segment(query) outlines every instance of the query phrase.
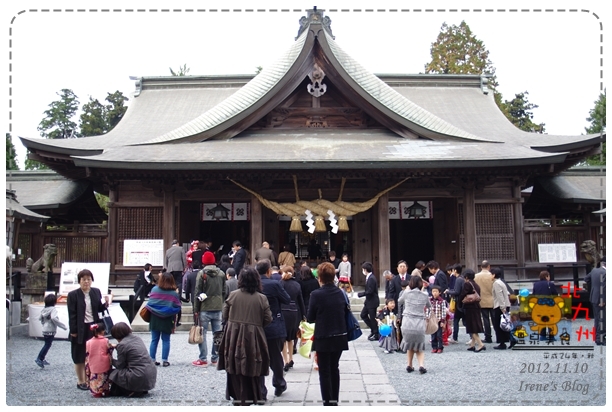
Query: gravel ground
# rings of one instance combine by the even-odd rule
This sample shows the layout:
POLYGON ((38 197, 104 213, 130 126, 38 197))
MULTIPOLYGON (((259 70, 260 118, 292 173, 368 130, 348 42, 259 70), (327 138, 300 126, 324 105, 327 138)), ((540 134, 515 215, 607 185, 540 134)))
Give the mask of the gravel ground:
MULTIPOLYGON (((66 340, 55 340, 47 356, 50 365, 41 370, 34 361, 44 342, 40 339, 29 338, 26 328, 21 327, 6 343, 7 370, 6 375, 6 403, 10 406, 39 405, 90 405, 97 406, 120 405, 230 405, 225 399, 226 375, 224 371, 217 371, 214 367, 196 368, 190 363, 198 357, 198 346, 187 344, 188 332, 179 332, 171 337, 170 367, 158 367, 158 371, 156 388, 143 398, 136 399, 126 398, 116 398, 96 399, 91 397, 90 392, 76 389, 76 377, 70 354, 70 343, 66 340), (194 391, 200 395, 194 397, 194 391)), ((150 341, 150 333, 134 333, 142 339, 148 348, 150 341)), ((208 333, 209 362, 212 342, 212 334, 208 333)), ((158 361, 161 354, 161 340, 158 347, 158 361)))
MULTIPOLYGON (((403 405, 461 405, 468 404, 485 405, 605 405, 605 347, 597 346, 591 351, 575 350, 561 351, 560 346, 546 347, 544 343, 538 345, 539 350, 524 351, 512 350, 501 351, 493 350, 493 344, 487 344, 487 350, 479 353, 468 352, 464 343, 468 338, 461 330, 460 343, 447 346, 442 354, 431 354, 429 346, 425 357, 426 374, 406 373, 406 354, 384 354, 377 344, 362 339, 357 343, 366 348, 371 347, 378 355, 387 376, 381 375, 381 383, 390 382, 403 405), (548 372, 558 370, 565 373, 537 373, 538 364, 542 372, 548 362, 548 372), (577 364, 587 372, 573 373, 577 364), (554 353, 558 358, 552 359, 554 353)), ((170 367, 158 367, 157 387, 141 399, 118 398, 93 399, 87 391, 77 390, 73 366, 70 360, 70 345, 68 341, 55 340, 47 358, 51 365, 41 369, 33 362, 43 344, 42 340, 30 338, 25 327, 15 328, 11 337, 6 342, 6 404, 11 406, 60 405, 82 405, 105 406, 114 405, 165 406, 230 405, 225 399, 225 372, 212 368, 197 368, 190 366, 198 353, 197 346, 187 344, 187 332, 179 332, 171 337, 170 367)), ((593 347, 591 342, 573 340, 572 345, 587 348, 593 347)), ((591 321, 576 320, 574 328, 592 326, 591 321)), ((150 340, 150 333, 137 333, 148 347, 150 340)), ((210 349, 212 337, 209 332, 208 339, 210 349)), ((158 350, 161 354, 161 342, 158 350)))
MULTIPOLYGON (((604 346, 595 346, 593 351, 574 350, 562 351, 558 342, 548 347, 544 341, 537 345, 538 350, 493 350, 495 344, 486 344, 487 349, 479 353, 468 352, 465 343, 469 339, 462 328, 459 335, 459 343, 446 346, 442 354, 432 354, 429 342, 425 356, 426 374, 421 375, 416 371, 410 374, 406 373, 407 355, 399 353, 385 354, 376 343, 372 343, 402 404, 407 405, 444 405, 448 404, 509 405, 606 405, 605 381, 606 359, 604 346), (574 373, 577 365, 587 369, 586 373, 574 373), (545 353, 557 355, 557 359, 545 358, 545 353), (541 387, 531 386, 526 388, 526 384, 541 384, 541 387), (547 364, 547 373, 543 373, 547 364)), ((592 321, 575 320, 573 328, 592 327, 592 321)), ((585 342, 583 338, 581 342, 572 341, 570 345, 592 348, 593 342, 585 342)), ((419 367, 415 357, 413 365, 419 367)))

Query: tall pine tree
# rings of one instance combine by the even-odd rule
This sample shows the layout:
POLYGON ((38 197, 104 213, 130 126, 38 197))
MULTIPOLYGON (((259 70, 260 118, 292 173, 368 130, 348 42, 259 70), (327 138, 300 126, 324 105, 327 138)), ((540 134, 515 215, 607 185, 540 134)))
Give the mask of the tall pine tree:
POLYGON ((493 90, 495 102, 504 115, 516 126, 522 130, 543 133, 545 124, 536 124, 532 122, 533 116, 532 110, 539 106, 527 101, 527 92, 516 94, 514 99, 504 101, 501 93, 497 90, 498 84, 493 64, 489 57, 490 53, 483 42, 477 38, 466 23, 462 21, 459 26, 443 23, 439 34, 435 42, 430 47, 431 61, 425 65, 425 73, 487 75, 489 87, 493 90))

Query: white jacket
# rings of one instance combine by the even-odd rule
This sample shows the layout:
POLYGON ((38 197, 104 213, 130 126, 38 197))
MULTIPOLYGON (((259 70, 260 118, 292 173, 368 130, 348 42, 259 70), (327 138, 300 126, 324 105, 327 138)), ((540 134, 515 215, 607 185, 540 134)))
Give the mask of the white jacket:
POLYGON ((56 308, 53 306, 49 306, 42 309, 39 319, 42 324, 42 330, 43 334, 48 333, 56 333, 58 326, 66 331, 67 328, 59 319, 56 308))

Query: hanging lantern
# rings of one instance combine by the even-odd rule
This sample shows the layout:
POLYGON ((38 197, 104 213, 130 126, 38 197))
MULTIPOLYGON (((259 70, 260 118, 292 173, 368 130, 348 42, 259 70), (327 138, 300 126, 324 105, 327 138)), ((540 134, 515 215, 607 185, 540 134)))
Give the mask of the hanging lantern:
POLYGON ((349 228, 346 216, 339 216, 338 223, 338 231, 344 232, 348 232, 349 230, 349 228))
POLYGON ((212 217, 217 220, 223 219, 225 220, 229 220, 229 216, 230 210, 218 203, 216 207, 210 209, 209 212, 212 213, 212 217))
POLYGON ((408 208, 408 213, 409 217, 416 219, 424 217, 426 215, 427 207, 420 205, 416 200, 413 205, 408 208))
POLYGON ((315 232, 326 232, 327 230, 324 220, 324 217, 319 215, 315 217, 315 232))
POLYGON ((303 230, 303 228, 299 216, 292 216, 291 220, 290 231, 291 232, 302 232, 303 230))

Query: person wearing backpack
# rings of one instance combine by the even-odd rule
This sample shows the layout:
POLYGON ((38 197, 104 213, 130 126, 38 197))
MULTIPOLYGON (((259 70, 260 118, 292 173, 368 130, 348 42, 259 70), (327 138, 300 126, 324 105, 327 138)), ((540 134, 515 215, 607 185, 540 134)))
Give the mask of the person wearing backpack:
MULTIPOLYGON (((199 316, 200 324, 203 329, 203 342, 199 344, 200 353, 198 359, 192 362, 192 366, 208 367, 207 357, 208 353, 206 334, 210 322, 213 334, 221 330, 222 312, 223 304, 227 296, 225 287, 226 277, 225 273, 215 265, 215 257, 212 252, 206 251, 201 259, 204 267, 198 274, 194 294, 195 298, 194 303, 194 315, 199 316)), ((213 345, 211 353, 211 364, 215 366, 218 362, 218 357, 217 348, 213 345)))

